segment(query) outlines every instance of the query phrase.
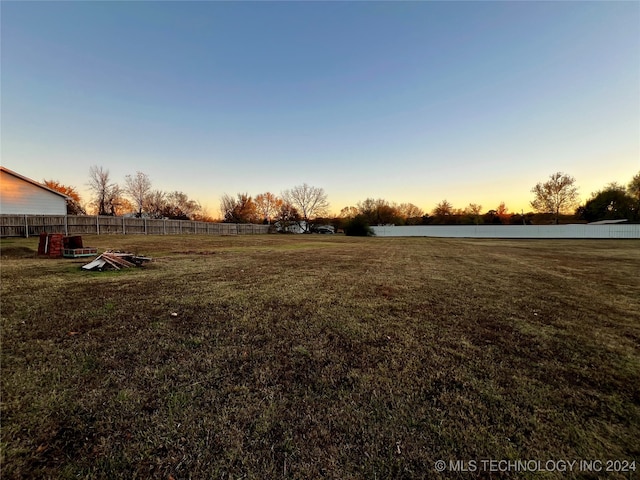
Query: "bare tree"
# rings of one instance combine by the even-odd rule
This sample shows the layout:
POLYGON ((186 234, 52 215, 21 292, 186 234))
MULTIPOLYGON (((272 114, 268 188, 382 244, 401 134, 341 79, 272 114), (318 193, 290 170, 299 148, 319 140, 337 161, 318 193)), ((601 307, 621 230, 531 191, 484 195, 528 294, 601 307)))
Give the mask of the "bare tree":
POLYGON ((348 206, 343 208, 340 212, 339 217, 342 218, 347 219, 356 217, 359 213, 357 208, 353 206, 348 206))
POLYGON ((551 213, 554 217, 554 223, 558 224, 560 214, 571 211, 578 205, 578 190, 575 184, 575 178, 561 172, 551 174, 548 181, 543 183, 538 183, 531 191, 534 195, 534 200, 530 202, 531 206, 539 213, 551 213))
POLYGON ((267 224, 271 224, 271 219, 276 216, 283 202, 279 197, 269 192, 265 192, 256 196, 254 200, 255 206, 258 213, 267 224))
POLYGON ((399 214, 404 220, 406 224, 414 224, 418 222, 424 214, 423 210, 411 203, 402 203, 395 208, 399 214))
POLYGON ((145 173, 138 171, 135 176, 129 175, 125 175, 125 185, 124 192, 129 196, 137 210, 136 216, 141 217, 145 205, 145 201, 147 196, 151 190, 151 183, 149 178, 145 173))
POLYGON ((478 225, 481 217, 482 205, 473 203, 470 203, 468 207, 467 206, 466 211, 465 213, 473 218, 476 225, 478 225))
POLYGON ((309 220, 312 218, 324 215, 327 212, 329 204, 327 199, 327 195, 322 188, 310 186, 305 183, 283 192, 282 197, 284 201, 294 207, 299 213, 305 224, 304 228, 308 232, 310 227, 309 220))
POLYGON ((201 211, 201 206, 197 201, 189 199, 189 198, 184 192, 177 191, 166 194, 165 199, 165 207, 164 205, 165 213, 165 217, 173 219, 190 220, 198 213, 201 211))
POLYGON ((422 217, 425 213, 420 208, 415 205, 411 203, 403 203, 397 206, 398 211, 399 210, 400 214, 406 218, 418 217, 422 217))
POLYGON ((233 213, 237 206, 237 202, 236 198, 232 196, 224 193, 220 200, 220 210, 223 220, 226 221, 233 216, 233 213))
POLYGON ((395 224, 402 221, 402 215, 396 206, 391 204, 386 200, 381 198, 377 199, 368 198, 365 200, 358 203, 358 213, 363 216, 369 225, 380 225, 395 224))
POLYGON ((106 215, 113 214, 114 209, 109 207, 113 204, 113 199, 118 196, 119 190, 117 184, 111 182, 109 171, 103 167, 91 166, 89 173, 90 176, 88 185, 94 195, 93 202, 96 207, 98 215, 106 215))
POLYGON ((159 218, 164 218, 166 209, 166 195, 163 191, 159 190, 153 190, 148 192, 144 200, 144 209, 147 214, 152 218, 161 219, 159 218))
POLYGON ((134 209, 134 208, 130 201, 126 198, 122 189, 117 185, 110 189, 109 194, 106 198, 107 215, 118 216, 123 215, 127 213, 131 213, 134 209))

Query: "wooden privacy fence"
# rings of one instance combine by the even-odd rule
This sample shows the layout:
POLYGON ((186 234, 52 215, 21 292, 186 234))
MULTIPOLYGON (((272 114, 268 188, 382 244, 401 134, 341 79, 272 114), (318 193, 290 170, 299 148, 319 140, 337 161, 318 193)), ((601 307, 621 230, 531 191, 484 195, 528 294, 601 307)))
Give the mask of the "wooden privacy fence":
POLYGON ((98 216, 61 215, 0 215, 0 237, 25 237, 36 236, 42 233, 61 233, 65 235, 90 234, 142 234, 165 235, 188 234, 235 235, 242 234, 266 234, 269 230, 269 225, 216 223, 181 220, 134 218, 128 217, 98 216))

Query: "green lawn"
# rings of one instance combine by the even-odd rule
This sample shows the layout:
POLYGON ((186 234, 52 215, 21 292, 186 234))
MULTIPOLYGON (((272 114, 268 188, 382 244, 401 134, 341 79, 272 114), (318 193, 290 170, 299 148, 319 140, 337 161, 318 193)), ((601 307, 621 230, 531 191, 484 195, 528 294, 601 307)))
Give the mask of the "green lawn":
POLYGON ((1 239, 2 416, 1 442, 2 478, 195 478, 397 479, 432 478, 610 478, 639 478, 640 462, 640 241, 490 240, 403 238, 359 238, 307 235, 268 235, 260 236, 84 236, 84 245, 127 250, 155 258, 147 267, 113 272, 85 272, 79 268, 87 259, 36 259, 37 239, 1 239), (436 460, 453 460, 636 460, 638 472, 586 474, 582 473, 435 472, 436 460))

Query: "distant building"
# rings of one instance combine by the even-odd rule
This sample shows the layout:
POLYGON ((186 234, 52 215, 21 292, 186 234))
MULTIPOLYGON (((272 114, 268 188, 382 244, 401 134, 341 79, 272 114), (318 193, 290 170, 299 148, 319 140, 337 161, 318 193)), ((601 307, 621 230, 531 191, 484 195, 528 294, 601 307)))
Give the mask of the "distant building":
POLYGON ((4 167, 0 166, 0 214, 25 214, 48 215, 66 215, 67 211, 67 196, 4 167))
POLYGON ((279 233, 296 233, 300 234, 306 232, 306 222, 302 221, 296 222, 291 222, 285 225, 282 224, 282 222, 276 222, 274 225, 279 233))
POLYGON ((335 228, 330 225, 312 225, 310 224, 308 228, 306 221, 298 221, 296 222, 292 222, 287 225, 283 226, 281 222, 276 222, 274 225, 279 233, 295 233, 299 234, 306 233, 335 234, 335 228))

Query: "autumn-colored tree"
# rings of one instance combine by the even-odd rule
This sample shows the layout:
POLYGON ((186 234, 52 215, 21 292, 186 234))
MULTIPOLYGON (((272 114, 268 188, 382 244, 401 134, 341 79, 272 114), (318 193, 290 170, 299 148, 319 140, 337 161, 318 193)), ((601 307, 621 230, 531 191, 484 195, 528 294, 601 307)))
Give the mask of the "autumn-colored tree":
POLYGON ((258 221, 258 213, 254 202, 251 196, 246 193, 242 194, 238 193, 236 198, 225 193, 221 198, 220 208, 223 216, 223 221, 229 223, 252 223, 258 221))
POLYGON ((554 223, 558 223, 559 217, 561 213, 567 213, 571 211, 577 206, 578 200, 578 190, 575 184, 575 178, 561 172, 551 174, 548 181, 543 183, 538 183, 531 191, 534 195, 534 200, 530 202, 535 211, 541 213, 551 213, 554 217, 554 223))
POLYGON ((80 196, 75 187, 65 185, 56 180, 47 180, 43 180, 43 184, 48 188, 63 194, 67 196, 67 215, 85 215, 86 211, 81 204, 80 196))
POLYGON ((215 220, 208 212, 208 211, 202 208, 200 208, 202 209, 196 212, 191 215, 191 220, 195 221, 206 222, 214 222, 215 220))
POLYGON ((507 224, 511 214, 509 214, 508 209, 505 204, 504 202, 501 202, 495 211, 502 224, 507 224))
POLYGON ((300 225, 302 218, 297 210, 294 206, 289 203, 285 201, 281 205, 275 217, 275 223, 277 224, 279 231, 284 232, 288 232, 290 227, 294 225, 300 225))
POLYGON ((47 180, 43 180, 43 185, 52 190, 56 191, 65 195, 69 197, 79 203, 80 201, 80 197, 75 187, 65 185, 56 180, 47 180))
POLYGON ((279 210, 283 202, 283 200, 270 192, 266 192, 255 196, 254 202, 257 212, 267 224, 271 223, 272 218, 274 218, 279 210))

